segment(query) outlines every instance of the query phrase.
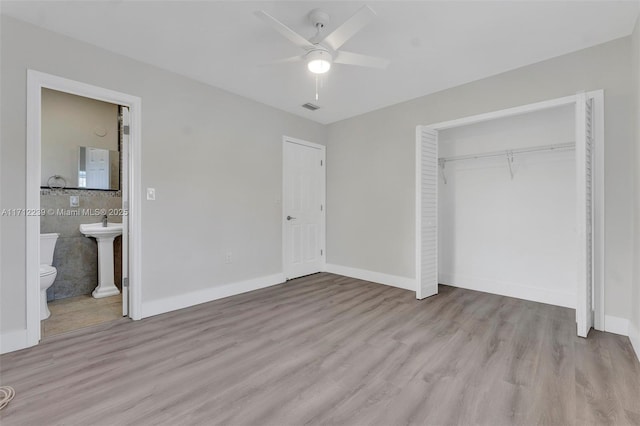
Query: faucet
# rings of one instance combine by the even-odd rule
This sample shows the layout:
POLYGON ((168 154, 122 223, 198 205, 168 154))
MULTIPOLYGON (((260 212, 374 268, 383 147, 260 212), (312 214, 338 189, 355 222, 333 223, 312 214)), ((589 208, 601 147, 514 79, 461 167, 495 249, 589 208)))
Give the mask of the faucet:
POLYGON ((103 227, 107 227, 108 225, 108 216, 105 214, 102 219, 102 225, 103 227))

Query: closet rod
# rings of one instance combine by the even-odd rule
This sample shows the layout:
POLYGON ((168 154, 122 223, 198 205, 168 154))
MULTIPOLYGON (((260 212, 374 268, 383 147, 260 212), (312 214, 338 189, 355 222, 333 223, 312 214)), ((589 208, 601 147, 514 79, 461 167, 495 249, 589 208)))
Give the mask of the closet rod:
POLYGON ((569 143, 541 146, 498 151, 480 154, 473 154, 439 158, 439 161, 442 166, 446 162, 458 161, 462 160, 504 156, 526 153, 548 151, 566 151, 575 149, 575 145, 574 141, 569 143))

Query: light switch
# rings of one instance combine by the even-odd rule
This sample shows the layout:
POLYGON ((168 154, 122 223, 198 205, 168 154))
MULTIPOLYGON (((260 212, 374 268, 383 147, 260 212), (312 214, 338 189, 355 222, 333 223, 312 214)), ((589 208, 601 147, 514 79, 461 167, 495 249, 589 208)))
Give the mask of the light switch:
POLYGON ((73 196, 70 196, 70 207, 79 207, 79 196, 75 195, 71 195, 73 196))
POLYGON ((155 188, 147 188, 146 192, 147 194, 147 200, 155 200, 155 188))

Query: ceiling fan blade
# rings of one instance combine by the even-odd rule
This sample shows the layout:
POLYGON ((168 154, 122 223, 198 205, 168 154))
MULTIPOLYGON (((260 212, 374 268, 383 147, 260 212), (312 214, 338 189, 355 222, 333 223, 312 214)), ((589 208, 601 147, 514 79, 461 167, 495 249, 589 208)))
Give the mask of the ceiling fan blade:
POLYGON ((264 11, 260 10, 255 12, 255 15, 278 32, 296 45, 302 48, 306 49, 315 47, 314 45, 303 37, 264 11))
POLYGON ((306 56, 307 55, 302 55, 298 56, 295 56, 272 61, 268 64, 276 64, 289 63, 300 62, 304 60, 306 56))
POLYGON ((383 69, 387 67, 389 63, 389 60, 382 58, 360 54, 346 51, 339 51, 333 62, 341 64, 352 65, 375 68, 383 69))
POLYGON ((377 15, 369 6, 365 5, 340 26, 327 36, 323 41, 334 50, 338 49, 354 35, 370 22, 377 15))
POLYGON ((261 63, 257 64, 257 66, 262 67, 270 66, 275 65, 287 63, 292 63, 299 62, 303 61, 306 57, 306 55, 299 55, 301 56, 296 56, 285 58, 275 60, 261 63))

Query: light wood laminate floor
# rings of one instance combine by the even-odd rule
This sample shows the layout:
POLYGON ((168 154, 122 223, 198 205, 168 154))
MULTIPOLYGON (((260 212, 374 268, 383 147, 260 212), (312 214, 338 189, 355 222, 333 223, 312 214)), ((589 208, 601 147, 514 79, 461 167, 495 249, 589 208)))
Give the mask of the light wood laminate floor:
POLYGON ((15 387, 16 397, 0 414, 1 425, 194 425, 294 425, 317 424, 354 425, 535 425, 640 424, 640 366, 626 337, 592 331, 588 339, 575 337, 574 310, 444 286, 438 296, 417 302, 413 292, 325 273, 139 321, 122 320, 50 338, 36 347, 1 356, 1 383, 15 387))

